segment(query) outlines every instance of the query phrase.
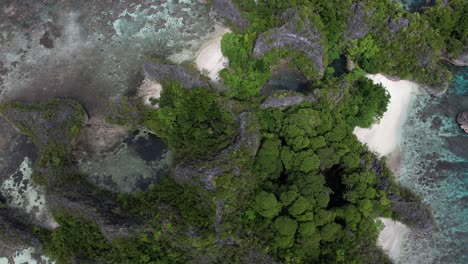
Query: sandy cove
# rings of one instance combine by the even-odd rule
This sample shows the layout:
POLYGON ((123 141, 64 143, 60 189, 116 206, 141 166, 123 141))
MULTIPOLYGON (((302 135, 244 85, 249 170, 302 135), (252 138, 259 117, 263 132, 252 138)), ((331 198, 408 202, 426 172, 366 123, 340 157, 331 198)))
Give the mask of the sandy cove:
POLYGON ((215 29, 215 33, 213 37, 203 44, 196 54, 195 64, 200 72, 201 72, 215 82, 219 81, 219 71, 226 67, 229 62, 227 58, 223 56, 221 49, 221 41, 224 34, 231 32, 231 30, 216 24, 215 29))
POLYGON ((391 96, 387 109, 379 123, 375 124, 370 128, 362 128, 356 127, 353 132, 362 143, 366 144, 371 151, 375 152, 381 156, 386 156, 396 150, 400 142, 401 136, 401 128, 406 119, 408 110, 410 105, 419 91, 418 84, 406 80, 396 81, 392 81, 381 74, 377 74, 375 75, 366 75, 367 78, 378 84, 382 84, 391 96))
POLYGON ((385 226, 379 235, 377 243, 390 258, 395 262, 397 262, 399 258, 401 250, 403 244, 407 238, 410 230, 407 226, 397 221, 387 218, 378 218, 385 226))
MULTIPOLYGON (((367 145, 370 150, 381 156, 388 156, 392 161, 392 155, 399 151, 398 148, 400 143, 402 126, 404 123, 411 105, 419 91, 418 84, 405 80, 393 81, 380 74, 365 76, 377 84, 382 84, 389 94, 391 98, 386 111, 380 121, 369 128, 363 128, 355 127, 354 133, 361 142, 367 145)), ((408 227, 401 223, 388 218, 378 218, 385 226, 379 235, 377 243, 383 250, 394 262, 398 262, 401 249, 410 231, 408 227)))

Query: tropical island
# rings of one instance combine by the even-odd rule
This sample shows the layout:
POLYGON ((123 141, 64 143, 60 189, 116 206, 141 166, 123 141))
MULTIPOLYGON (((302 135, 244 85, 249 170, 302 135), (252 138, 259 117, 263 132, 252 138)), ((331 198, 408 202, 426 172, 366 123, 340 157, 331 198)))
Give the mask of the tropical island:
POLYGON ((398 185, 388 157, 396 148, 399 130, 412 94, 423 91, 437 97, 446 92, 452 79, 448 64, 466 65, 467 21, 468 3, 462 0, 438 1, 416 13, 410 13, 392 0, 322 0, 289 1, 213 0, 209 2, 211 16, 218 22, 215 34, 197 51, 195 61, 181 61, 149 56, 141 67, 144 77, 135 93, 109 99, 105 118, 97 119, 87 109, 87 105, 69 98, 52 98, 43 102, 8 101, 0 103, 0 115, 13 128, 33 143, 36 157, 34 163, 28 162, 30 180, 45 194, 44 211, 32 216, 12 206, 0 195, 0 238, 7 247, 19 250, 30 247, 57 263, 392 263, 398 259, 398 241, 410 229, 422 235, 432 231, 432 209, 409 190, 398 185), (109 159, 110 154, 123 151, 120 142, 140 154, 147 162, 133 166, 124 159, 109 159), (109 168, 114 176, 97 178, 92 175, 109 168), (143 171, 145 177, 132 180, 133 170, 143 171), (95 164, 88 156, 105 152, 95 164))

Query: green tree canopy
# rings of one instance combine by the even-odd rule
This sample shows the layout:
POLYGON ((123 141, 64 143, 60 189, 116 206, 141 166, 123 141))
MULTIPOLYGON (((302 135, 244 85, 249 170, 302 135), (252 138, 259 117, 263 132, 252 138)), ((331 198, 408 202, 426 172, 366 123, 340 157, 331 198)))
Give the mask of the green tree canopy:
POLYGON ((274 218, 279 212, 281 208, 281 206, 278 202, 274 194, 265 192, 264 190, 256 195, 254 204, 253 206, 256 211, 262 216, 268 218, 274 218))

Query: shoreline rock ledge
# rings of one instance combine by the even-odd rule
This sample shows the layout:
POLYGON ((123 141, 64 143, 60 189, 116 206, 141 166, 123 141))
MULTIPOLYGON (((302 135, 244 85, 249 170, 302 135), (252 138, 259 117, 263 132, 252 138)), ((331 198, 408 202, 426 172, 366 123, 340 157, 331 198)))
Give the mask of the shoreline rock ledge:
POLYGON ((463 129, 465 133, 468 133, 468 111, 466 111, 458 114, 457 119, 456 119, 461 129, 463 129))

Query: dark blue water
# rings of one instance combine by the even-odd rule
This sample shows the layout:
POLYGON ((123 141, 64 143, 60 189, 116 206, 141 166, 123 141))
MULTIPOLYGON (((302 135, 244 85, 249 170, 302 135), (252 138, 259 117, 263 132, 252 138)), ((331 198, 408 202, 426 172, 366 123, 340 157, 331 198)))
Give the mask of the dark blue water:
POLYGON ((310 87, 310 82, 299 72, 295 70, 287 68, 283 68, 272 74, 271 78, 267 83, 261 90, 261 94, 264 96, 268 96, 275 92, 280 90, 289 91, 293 91, 302 92, 307 91, 310 87))
POLYGON ((342 55, 337 59, 333 60, 330 66, 333 67, 334 70, 333 77, 338 77, 346 73, 346 69, 347 61, 345 56, 343 55, 342 55))
POLYGON ((439 98, 434 98, 425 93, 418 95, 403 129, 402 142, 402 159, 400 183, 417 193, 424 201, 432 207, 436 227, 430 235, 423 237, 417 237, 411 234, 402 252, 400 263, 418 264, 444 263, 451 264, 468 264, 468 140, 468 136, 458 125, 456 121, 457 114, 462 111, 468 111, 468 67, 453 68, 454 82, 446 94, 439 98))

